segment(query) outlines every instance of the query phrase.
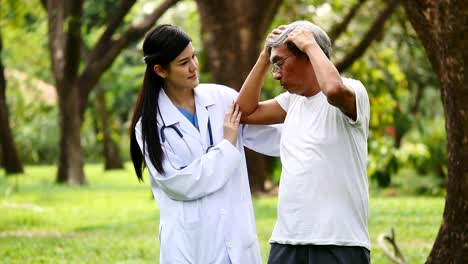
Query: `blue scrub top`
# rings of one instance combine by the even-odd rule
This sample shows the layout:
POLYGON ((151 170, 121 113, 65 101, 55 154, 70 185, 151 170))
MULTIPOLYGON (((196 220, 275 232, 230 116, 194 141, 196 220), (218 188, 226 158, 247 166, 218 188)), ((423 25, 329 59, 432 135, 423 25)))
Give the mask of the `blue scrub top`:
POLYGON ((192 123, 197 130, 199 130, 198 120, 197 118, 196 111, 193 115, 188 111, 181 107, 177 107, 178 110, 192 123))

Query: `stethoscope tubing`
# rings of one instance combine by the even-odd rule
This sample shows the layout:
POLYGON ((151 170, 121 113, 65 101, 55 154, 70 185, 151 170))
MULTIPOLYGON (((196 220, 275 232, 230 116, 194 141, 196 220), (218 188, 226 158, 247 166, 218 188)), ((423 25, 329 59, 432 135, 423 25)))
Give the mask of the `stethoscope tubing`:
MULTIPOLYGON (((185 139, 183 134, 180 130, 176 125, 176 123, 168 126, 166 126, 164 119, 160 111, 159 107, 157 107, 157 110, 162 121, 163 125, 160 130, 161 140, 162 145, 165 150, 166 154, 168 152, 167 151, 164 144, 166 142, 165 129, 170 128, 174 130, 182 140, 188 149, 192 157, 194 157, 193 153, 191 149, 185 139)), ((207 148, 206 153, 214 146, 213 136, 212 131, 211 124, 209 116, 208 117, 208 121, 207 125, 209 136, 210 146, 207 148)), ((175 169, 177 169, 169 158, 168 158, 170 165, 175 169)), ((180 170, 186 167, 182 167, 178 169, 180 170)))

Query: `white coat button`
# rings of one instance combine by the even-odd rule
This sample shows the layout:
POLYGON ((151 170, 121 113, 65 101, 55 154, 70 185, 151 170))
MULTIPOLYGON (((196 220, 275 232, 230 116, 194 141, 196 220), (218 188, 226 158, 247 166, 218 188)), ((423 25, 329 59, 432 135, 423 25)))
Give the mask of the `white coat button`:
POLYGON ((227 246, 230 250, 233 246, 234 245, 230 242, 227 242, 227 246))
POLYGON ((226 210, 224 209, 220 209, 220 213, 223 217, 226 213, 226 210))

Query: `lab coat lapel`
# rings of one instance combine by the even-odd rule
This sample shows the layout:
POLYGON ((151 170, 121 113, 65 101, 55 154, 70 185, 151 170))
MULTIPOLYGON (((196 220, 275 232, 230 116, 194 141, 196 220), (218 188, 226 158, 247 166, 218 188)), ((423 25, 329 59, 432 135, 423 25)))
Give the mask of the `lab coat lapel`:
POLYGON ((200 137, 200 133, 193 125, 176 107, 170 100, 167 95, 162 88, 159 95, 159 99, 158 101, 161 114, 164 120, 166 126, 169 126, 178 123, 181 129, 184 136, 188 135, 192 137, 197 140, 200 144, 204 144, 200 137))
POLYGON ((205 150, 210 146, 210 138, 208 128, 208 120, 210 120, 212 133, 212 137, 214 137, 213 130, 213 121, 210 117, 210 106, 214 104, 214 102, 209 94, 199 90, 204 88, 199 87, 194 90, 195 92, 196 111, 199 127, 201 139, 205 150))

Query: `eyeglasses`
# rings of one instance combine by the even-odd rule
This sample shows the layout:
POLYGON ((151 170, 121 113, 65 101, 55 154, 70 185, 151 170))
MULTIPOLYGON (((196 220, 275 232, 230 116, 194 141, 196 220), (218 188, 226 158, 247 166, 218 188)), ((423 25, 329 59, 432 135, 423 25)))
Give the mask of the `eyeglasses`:
POLYGON ((272 63, 272 67, 271 72, 274 73, 278 73, 282 71, 282 67, 287 59, 292 56, 294 55, 290 55, 283 59, 274 63, 272 63))

